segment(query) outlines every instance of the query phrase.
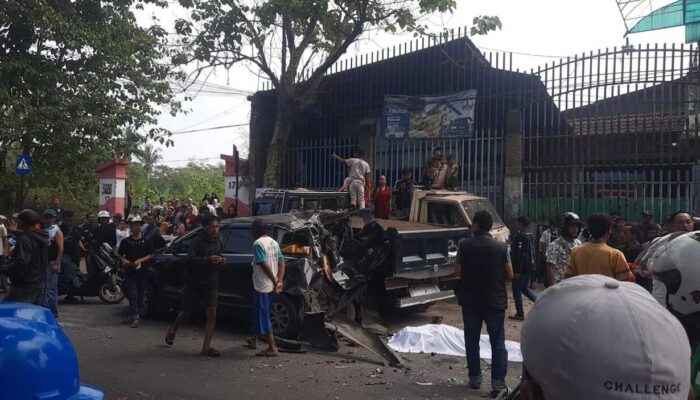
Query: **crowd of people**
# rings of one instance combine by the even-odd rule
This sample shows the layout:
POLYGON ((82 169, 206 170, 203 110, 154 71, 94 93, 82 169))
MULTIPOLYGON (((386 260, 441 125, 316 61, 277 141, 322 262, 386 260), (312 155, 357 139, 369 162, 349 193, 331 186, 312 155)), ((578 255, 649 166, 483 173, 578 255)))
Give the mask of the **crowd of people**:
MULTIPOLYGON (((619 214, 594 213, 584 222, 575 213, 567 212, 541 232, 525 216, 513 221, 510 246, 490 236, 494 216, 483 210, 473 214, 472 237, 458 242, 456 273, 460 278, 456 291, 463 317, 469 388, 478 389, 482 385, 479 344, 482 327, 485 323, 492 352, 491 385, 494 396, 506 390, 508 355, 505 344, 505 323, 508 300, 507 284, 510 280, 516 313, 508 318, 524 321, 521 344, 524 363, 522 381, 514 397, 528 400, 654 398, 683 399, 700 397, 700 288, 700 245, 699 228, 689 213, 678 210, 667 218, 663 227, 654 222, 652 213, 644 210, 640 223, 630 224, 619 214), (538 294, 530 288, 540 279, 548 289, 538 294), (526 316, 522 299, 523 294, 535 304, 526 316), (669 246, 674 239, 679 246, 669 246)), ((58 317, 58 274, 63 268, 74 272, 83 257, 89 272, 91 251, 105 243, 117 247, 125 273, 129 315, 124 322, 138 329, 143 305, 143 265, 148 263, 167 232, 177 234, 181 227, 173 221, 183 221, 186 230, 198 225, 203 227, 191 243, 185 261, 183 298, 180 312, 165 334, 166 344, 173 345, 179 328, 199 304, 205 303, 207 320, 201 355, 214 358, 221 354, 211 345, 216 322, 218 266, 224 264, 223 246, 219 232, 221 207, 214 195, 206 197, 198 208, 189 201, 152 203, 148 197, 141 206, 131 207, 127 218, 105 211, 87 214, 84 224, 77 224, 71 211, 63 209, 58 198, 40 212, 28 208, 8 219, 0 216, 1 275, 9 278, 10 286, 4 300, 40 304, 58 317), (188 223, 196 208, 197 217, 188 223)), ((245 339, 248 347, 255 350, 262 339, 268 347, 257 354, 266 357, 278 356, 270 318, 273 293, 281 292, 286 269, 279 245, 265 233, 270 229, 260 220, 253 221, 253 260, 252 336, 245 339)), ((351 182, 356 202, 362 195, 359 183, 351 182)), ((377 187, 388 192, 385 179, 377 187)), ((361 162, 356 174, 365 173, 361 162)), ((408 172, 403 182, 411 182, 408 172)), ((401 204, 408 199, 396 198, 401 204)))
MULTIPOLYGON (((216 320, 218 276, 217 268, 224 263, 222 238, 218 235, 221 217, 235 216, 235 212, 224 213, 215 194, 205 196, 199 208, 194 207, 191 200, 166 202, 162 198, 155 204, 147 197, 141 206, 130 207, 126 222, 120 213, 112 215, 106 210, 87 214, 84 224, 77 224, 72 211, 62 209, 59 199, 54 199, 51 207, 41 210, 38 198, 34 198, 33 207, 19 212, 10 220, 0 215, 0 247, 3 257, 0 267, 0 275, 9 278, 10 285, 1 289, 7 292, 3 300, 36 304, 50 309, 54 317, 58 318, 58 287, 59 271, 64 270, 64 279, 73 280, 80 270, 78 266, 84 260, 88 276, 95 267, 91 259, 94 251, 107 244, 118 250, 124 272, 126 297, 129 303, 129 313, 123 323, 138 329, 141 316, 145 314, 143 297, 145 288, 144 266, 153 259, 155 250, 166 244, 163 235, 170 233, 176 236, 201 225, 201 231, 191 242, 187 256, 183 259, 185 277, 181 310, 175 321, 168 329, 165 340, 168 345, 173 345, 178 328, 202 301, 206 307, 206 332, 201 355, 216 358, 221 354, 211 346, 216 320), (15 244, 10 255, 10 237, 15 244)), ((255 290, 252 301, 252 330, 254 335, 246 340, 248 347, 257 349, 257 338, 262 339, 269 347, 257 355, 269 357, 279 356, 273 335, 271 316, 272 294, 281 292, 285 266, 281 251, 276 241, 268 236, 269 227, 260 221, 255 221, 252 230, 256 240, 253 245, 254 263, 252 278, 255 290)), ((69 292, 66 301, 72 300, 69 292)))
POLYGON ((567 212, 538 236, 535 225, 523 216, 513 222, 510 247, 489 235, 494 219, 487 211, 477 211, 472 224, 473 237, 460 241, 457 254, 458 274, 461 278, 457 294, 462 307, 470 388, 477 389, 482 386, 479 346, 481 330, 484 324, 489 335, 492 356, 491 377, 492 397, 506 392, 505 380, 508 366, 505 342, 505 322, 508 296, 506 282, 511 281, 516 313, 509 319, 524 320, 521 342, 524 368, 520 390, 510 397, 531 400, 653 398, 686 399, 700 398, 700 383, 696 378, 700 373, 700 287, 693 287, 694 282, 700 285, 700 235, 690 214, 682 211, 670 214, 663 228, 653 222, 653 215, 648 211, 643 212, 640 223, 631 225, 618 214, 594 213, 584 223, 575 213, 567 212), (547 289, 539 294, 529 290, 534 280, 541 278, 547 289), (522 301, 523 294, 535 305, 526 318, 522 301), (671 251, 667 243, 679 237, 686 237, 686 242, 671 251), (546 266, 538 278, 538 257, 546 266))

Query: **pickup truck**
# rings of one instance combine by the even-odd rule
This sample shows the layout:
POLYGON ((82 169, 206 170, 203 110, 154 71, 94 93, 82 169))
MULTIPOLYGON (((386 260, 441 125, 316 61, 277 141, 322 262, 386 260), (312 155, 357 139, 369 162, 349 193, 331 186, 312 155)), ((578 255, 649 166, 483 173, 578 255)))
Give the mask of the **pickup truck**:
MULTIPOLYGON (((409 221, 385 220, 375 220, 386 232, 390 241, 391 257, 387 259, 379 272, 383 285, 372 285, 374 299, 382 299, 381 304, 402 308, 423 308, 432 303, 455 297, 453 287, 457 279, 454 273, 454 264, 459 240, 470 235, 471 222, 475 212, 479 210, 489 211, 495 220, 491 233, 497 240, 506 241, 509 235, 509 231, 488 199, 461 192, 428 190, 413 191, 409 221)), ((299 190, 266 190, 255 204, 256 215, 277 214, 300 210, 343 210, 349 203, 347 193, 299 190)), ((356 231, 362 227, 361 218, 354 217, 353 227, 356 231)))
POLYGON ((494 223, 490 233, 496 239, 503 242, 508 240, 510 232, 491 203, 488 199, 470 194, 466 192, 459 192, 440 190, 413 190, 408 221, 445 227, 470 228, 475 212, 482 210, 488 211, 492 215, 494 223))

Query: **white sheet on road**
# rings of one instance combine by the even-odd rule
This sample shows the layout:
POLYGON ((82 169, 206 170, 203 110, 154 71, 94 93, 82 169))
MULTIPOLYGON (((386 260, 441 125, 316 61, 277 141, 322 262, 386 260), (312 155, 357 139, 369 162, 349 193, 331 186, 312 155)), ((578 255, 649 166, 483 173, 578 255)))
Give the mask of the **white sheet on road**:
MULTIPOLYGON (((452 326, 441 324, 429 324, 416 327, 408 327, 404 328, 391 337, 388 344, 395 351, 406 353, 433 353, 448 355, 466 357, 464 338, 464 333, 462 330, 452 326)), ((508 361, 518 362, 522 362, 522 355, 520 349, 520 343, 506 340, 506 348, 508 352, 508 361)), ((491 358, 491 347, 488 335, 481 335, 480 340, 480 358, 490 360, 491 358)))

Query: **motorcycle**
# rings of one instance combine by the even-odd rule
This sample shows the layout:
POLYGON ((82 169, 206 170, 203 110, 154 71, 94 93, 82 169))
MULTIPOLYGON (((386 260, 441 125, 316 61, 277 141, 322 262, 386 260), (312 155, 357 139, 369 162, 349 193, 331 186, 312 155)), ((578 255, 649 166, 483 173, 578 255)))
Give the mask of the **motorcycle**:
POLYGON ((98 248, 90 251, 91 259, 87 274, 83 274, 78 267, 71 263, 63 264, 73 269, 72 274, 67 273, 63 267, 59 277, 59 295, 86 297, 98 297, 106 304, 120 304, 125 297, 125 290, 124 277, 121 267, 122 257, 108 243, 104 243, 98 248))

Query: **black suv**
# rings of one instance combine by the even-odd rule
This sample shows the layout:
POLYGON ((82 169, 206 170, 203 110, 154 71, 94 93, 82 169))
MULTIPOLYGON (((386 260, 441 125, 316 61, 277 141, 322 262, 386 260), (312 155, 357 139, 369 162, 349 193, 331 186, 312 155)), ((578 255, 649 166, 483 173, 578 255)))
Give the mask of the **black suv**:
MULTIPOLYGON (((246 319, 250 318, 250 303, 253 290, 252 277, 252 249, 253 239, 251 229, 253 218, 240 218, 222 221, 220 235, 224 243, 224 256, 227 262, 219 268, 218 307, 219 313, 246 319)), ((147 314, 152 315, 172 307, 179 310, 182 295, 184 259, 188 252, 191 240, 199 233, 200 227, 176 239, 168 246, 156 251, 155 258, 147 267, 148 277, 144 299, 147 314)), ((283 293, 274 296, 272 307, 272 321, 274 330, 277 335, 288 338, 295 338, 299 332, 303 310, 303 297, 283 293)), ((271 225, 284 224, 287 217, 283 215, 270 215, 259 219, 269 219, 271 225)), ((280 241, 284 241, 287 230, 275 228, 269 235, 280 241)))

